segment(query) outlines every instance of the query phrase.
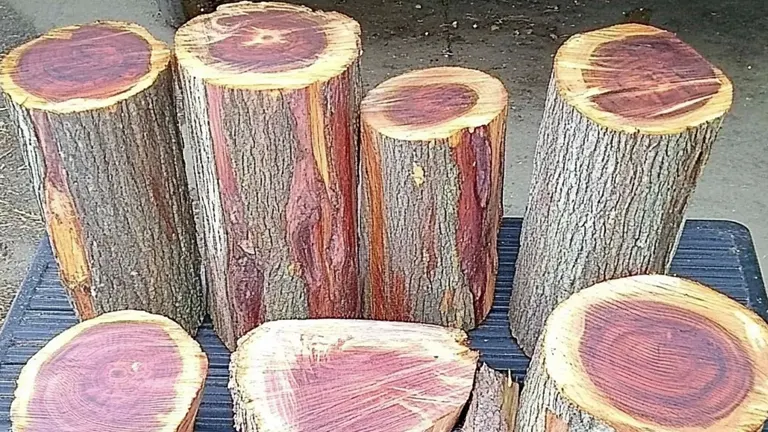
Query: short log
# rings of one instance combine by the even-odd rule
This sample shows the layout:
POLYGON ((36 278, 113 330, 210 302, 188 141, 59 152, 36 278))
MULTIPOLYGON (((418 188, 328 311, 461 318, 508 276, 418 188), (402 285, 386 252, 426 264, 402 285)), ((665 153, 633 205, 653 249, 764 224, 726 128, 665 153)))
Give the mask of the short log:
POLYGON ((192 432, 200 403, 207 374, 208 361, 200 346, 176 323, 164 317, 139 311, 126 310, 104 314, 76 325, 55 337, 28 361, 21 371, 10 412, 13 432, 53 431, 62 432, 116 432, 125 430, 192 432))
POLYGON ((174 105, 169 48, 136 24, 108 21, 55 29, 11 51, 0 64, 0 83, 10 109, 45 221, 62 280, 79 319, 88 319, 109 311, 136 309, 168 316, 194 335, 205 314, 204 294, 200 278, 200 261, 174 105))
POLYGON ((524 384, 518 413, 516 430, 530 432, 603 432, 638 431, 692 432, 749 432, 759 430, 768 417, 768 357, 764 354, 768 341, 768 325, 757 315, 733 300, 707 287, 685 279, 658 275, 642 275, 603 282, 578 292, 559 305, 551 315, 536 349, 524 384))
POLYGON ((508 375, 492 369, 483 362, 476 372, 473 391, 465 418, 461 428, 459 432, 514 432, 519 393, 519 385, 508 375))
POLYGON ((233 395, 236 427, 241 432, 324 432, 350 431, 449 432, 454 427, 472 391, 478 355, 467 347, 466 334, 460 330, 422 324, 382 321, 320 319, 274 321, 263 324, 242 338, 231 358, 229 387, 233 395))
POLYGON ((645 273, 664 273, 670 261, 681 229, 685 211, 732 99, 732 84, 721 72, 671 33, 640 24, 622 24, 571 37, 557 52, 535 153, 531 189, 523 224, 510 309, 511 331, 526 354, 531 355, 546 318, 556 304, 578 290, 607 279, 645 273))
POLYGON ((187 144, 193 149, 204 242, 204 264, 214 327, 228 348, 234 349, 238 338, 265 321, 280 319, 317 318, 360 318, 361 312, 357 275, 357 167, 360 82, 358 61, 361 50, 359 24, 340 13, 315 11, 302 6, 272 2, 257 3, 243 2, 220 6, 216 12, 192 19, 177 31, 175 49, 179 65, 179 81, 183 103, 182 130, 187 144))
POLYGON ((492 304, 498 260, 496 246, 502 207, 501 197, 507 106, 507 92, 500 81, 480 71, 455 67, 440 67, 413 71, 381 83, 364 98, 361 107, 362 138, 361 267, 365 316, 375 319, 421 322, 471 330, 485 318, 492 304))

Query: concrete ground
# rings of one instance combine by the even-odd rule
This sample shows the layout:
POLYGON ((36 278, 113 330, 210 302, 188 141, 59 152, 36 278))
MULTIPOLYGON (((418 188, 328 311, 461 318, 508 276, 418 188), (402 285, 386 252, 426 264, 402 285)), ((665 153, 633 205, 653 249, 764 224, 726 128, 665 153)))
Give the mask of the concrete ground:
MULTIPOLYGON (((366 91, 389 77, 416 68, 439 65, 460 65, 484 70, 503 79, 511 94, 507 142, 504 205, 506 215, 522 215, 526 201, 532 156, 554 52, 564 39, 577 32, 623 21, 623 12, 640 6, 651 9, 651 24, 673 31, 727 73, 735 84, 735 101, 689 209, 688 217, 734 219, 750 227, 763 268, 768 266, 768 222, 764 216, 768 205, 768 196, 764 193, 768 176, 768 52, 765 30, 768 26, 768 2, 761 0, 700 0, 696 1, 648 0, 400 0, 306 0, 302 3, 322 9, 335 9, 351 15, 361 23, 364 33, 363 69, 366 91)), ((179 9, 171 0, 0 0, 0 48, 3 52, 15 44, 51 27, 108 18, 135 21, 149 28, 160 38, 170 42, 179 9)), ((17 144, 4 109, 0 105, 0 317, 16 291, 43 230, 17 144)))

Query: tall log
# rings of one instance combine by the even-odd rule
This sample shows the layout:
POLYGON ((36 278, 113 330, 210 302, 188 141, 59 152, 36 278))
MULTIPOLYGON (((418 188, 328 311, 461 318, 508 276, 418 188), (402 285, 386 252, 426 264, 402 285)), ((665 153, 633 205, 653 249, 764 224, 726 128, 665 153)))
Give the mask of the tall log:
POLYGON ((439 67, 410 72, 383 82, 366 96, 361 104, 362 142, 362 178, 363 188, 360 253, 365 315, 373 319, 407 321, 444 325, 470 330, 485 318, 492 304, 498 263, 496 244, 502 208, 501 198, 507 105, 507 92, 500 81, 480 71, 454 67, 439 67))
POLYGON ((56 29, 9 52, 0 66, 0 83, 15 122, 26 161, 41 207, 62 280, 79 319, 90 319, 102 313, 126 309, 136 309, 168 316, 194 335, 205 314, 204 294, 200 279, 200 260, 195 234, 194 218, 187 187, 181 143, 176 124, 169 48, 136 24, 107 21, 56 29))
POLYGON ((209 361, 198 344, 181 326, 164 317, 143 312, 126 310, 104 314, 76 325, 55 337, 28 361, 20 374, 10 413, 13 432, 53 431, 62 432, 172 431, 177 432, 192 432, 201 399, 209 361))
POLYGON ((639 24, 623 24, 573 36, 557 52, 535 153, 531 190, 523 223, 510 309, 511 331, 526 354, 530 356, 546 319, 557 303, 583 288, 608 279, 636 274, 666 272, 681 229, 685 211, 732 99, 732 85, 726 76, 671 33, 639 24))
POLYGON ((431 325, 399 322, 340 319, 320 319, 316 320, 287 320, 270 322, 260 326, 242 338, 231 358, 229 387, 233 397, 236 429, 242 432, 315 432, 357 431, 448 432, 453 429, 472 390, 478 354, 467 347, 467 336, 463 331, 431 325))
POLYGON ((693 432, 750 432, 759 430, 768 417, 768 357, 764 354, 768 341, 768 325, 757 315, 733 300, 707 287, 688 280, 658 275, 642 275, 603 282, 578 292, 560 304, 550 316, 536 349, 524 384, 515 430, 529 432, 613 432, 636 431, 693 432))
POLYGON ((361 87, 358 64, 360 52, 359 25, 350 18, 335 12, 322 12, 291 4, 242 2, 219 7, 216 12, 194 18, 177 31, 175 44, 183 103, 182 131, 187 144, 193 147, 205 242, 204 262, 214 327, 228 348, 234 350, 237 339, 264 321, 299 318, 354 318, 360 316, 360 294, 357 281, 357 194, 358 110, 361 87))

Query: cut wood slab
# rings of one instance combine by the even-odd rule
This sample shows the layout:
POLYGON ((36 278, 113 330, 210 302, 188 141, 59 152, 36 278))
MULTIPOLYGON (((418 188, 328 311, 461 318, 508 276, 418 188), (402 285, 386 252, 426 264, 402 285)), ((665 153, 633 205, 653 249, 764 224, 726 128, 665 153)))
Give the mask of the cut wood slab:
POLYGON ((255 329, 241 339, 231 360, 229 387, 233 395, 236 429, 245 432, 327 432, 345 431, 368 432, 447 432, 452 430, 472 390, 478 355, 467 347, 466 335, 462 330, 412 323, 354 320, 319 319, 315 320, 290 320, 269 322, 255 329))
POLYGON ((570 294, 604 280, 636 274, 664 273, 670 263, 682 226, 684 214, 732 99, 732 84, 724 74, 671 33, 640 24, 623 24, 572 36, 557 52, 534 158, 531 188, 523 224, 510 307, 511 331, 526 354, 531 355, 548 314, 570 294))
POLYGON ((106 21, 55 29, 11 51, 0 64, 0 81, 42 211, 63 284, 80 320, 117 310, 137 309, 168 316, 194 335, 205 314, 204 295, 200 278, 200 261, 174 106, 170 50, 141 27, 129 23, 106 21))
POLYGON ((670 276, 644 275, 607 281, 582 290, 560 304, 551 315, 536 350, 523 388, 517 420, 517 430, 528 432, 613 432, 636 431, 691 432, 750 432, 759 430, 768 417, 768 325, 756 314, 728 297, 695 282, 670 276))
POLYGON ((164 317, 138 311, 120 311, 105 314, 77 325, 56 336, 28 361, 21 371, 10 412, 13 432, 146 432, 153 431, 192 432, 201 399, 209 361, 200 346, 176 323, 164 317))
POLYGON ((361 50, 359 24, 340 13, 315 11, 294 4, 240 2, 219 7, 216 12, 194 18, 177 31, 175 49, 179 67, 179 81, 183 103, 182 132, 195 157, 195 174, 200 201, 206 280, 210 295, 210 311, 216 332, 230 350, 235 349, 237 339, 262 322, 279 319, 318 318, 360 318, 361 312, 357 275, 357 169, 360 80, 358 63, 361 50))
POLYGON ((365 96, 361 106, 362 138, 361 266, 365 316, 373 319, 407 321, 443 325, 469 330, 474 328, 486 317, 492 305, 498 261, 496 245, 502 208, 501 193, 503 181, 507 92, 499 80, 480 71, 455 67, 440 67, 413 71, 383 82, 365 96))

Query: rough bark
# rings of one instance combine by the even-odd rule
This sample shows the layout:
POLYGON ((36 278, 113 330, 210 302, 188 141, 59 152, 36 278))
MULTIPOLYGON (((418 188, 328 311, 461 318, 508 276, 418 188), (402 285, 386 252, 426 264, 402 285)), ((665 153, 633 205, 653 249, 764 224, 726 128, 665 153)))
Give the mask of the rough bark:
MULTIPOLYGON (((557 304, 573 293, 600 281, 635 274, 666 272, 675 248, 688 203, 707 160, 730 102, 730 84, 725 77, 712 78, 726 95, 708 96, 723 99, 716 108, 697 108, 683 103, 693 96, 659 93, 659 100, 646 100, 647 95, 635 89, 653 90, 653 85, 622 81, 612 76, 603 77, 608 84, 586 81, 598 93, 590 103, 583 94, 571 94, 567 65, 584 61, 588 54, 566 44, 558 55, 549 88, 534 159, 531 188, 523 223, 510 309, 510 330, 526 354, 530 356, 547 317, 557 304), (702 110, 700 119, 696 114, 691 108, 702 110), (677 117, 667 113, 680 110, 677 117), (670 100, 679 104, 670 107, 670 100), (624 97, 624 106, 618 99, 624 97)), ((653 57, 648 52, 627 65, 613 65, 631 75, 635 69, 649 69, 641 60, 653 57)), ((684 78, 673 83, 681 93, 686 91, 684 78)), ((663 82, 665 71, 682 69, 671 66, 655 76, 663 82)), ((634 47, 629 44, 622 53, 632 58, 634 47)))
POLYGON ((467 347, 467 336, 463 331, 430 325, 387 321, 318 319, 276 321, 263 324, 243 337, 231 360, 229 386, 234 402, 235 428, 242 432, 320 432, 353 431, 448 432, 453 429, 472 390, 478 354, 467 347))
POLYGON ((16 49, 3 63, 2 85, 41 207, 61 278, 79 318, 89 319, 106 312, 127 309, 138 309, 170 317, 194 335, 205 314, 205 300, 200 279, 200 263, 191 204, 187 189, 181 144, 176 123, 168 49, 135 25, 110 22, 59 29, 16 49), (100 52, 111 48, 124 56, 122 64, 100 52), (133 43, 148 51, 143 58, 131 51, 133 43), (54 57, 43 54, 54 49, 60 53, 54 57), (49 76, 46 67, 57 70, 49 76))
POLYGON ((501 196, 506 118, 506 93, 500 83, 485 74, 478 80, 475 72, 457 68, 435 68, 401 76, 382 84, 367 96, 362 108, 362 142, 361 269, 365 315, 373 319, 407 321, 444 325, 469 330, 474 328, 486 317, 492 303, 497 267, 496 242, 501 213, 501 196), (493 88, 497 99, 489 101, 473 92, 465 106, 421 112, 447 116, 442 122, 460 122, 461 116, 478 115, 473 109, 480 105, 489 111, 476 124, 439 129, 431 119, 403 113, 398 104, 419 108, 420 104, 439 106, 441 100, 452 99, 453 86, 465 89, 459 84, 468 72, 475 81, 474 86, 493 88), (394 133, 383 126, 393 120, 400 128, 415 131, 418 138, 408 132, 394 133), (420 82, 423 88, 415 90, 399 82, 406 79, 420 82))
POLYGON ((120 311, 105 314, 77 325, 58 335, 30 359, 22 369, 10 413, 13 432, 36 431, 79 431, 170 430, 176 432, 192 432, 201 399, 209 361, 200 346, 177 324, 162 316, 136 311, 120 311))
POLYGON ((514 432, 519 392, 519 385, 508 376, 492 369, 483 363, 476 373, 472 395, 461 432, 514 432))
POLYGON ((615 432, 631 430, 712 431, 733 430, 743 432, 758 430, 767 418, 768 378, 762 369, 765 359, 761 351, 768 337, 768 327, 762 319, 736 302, 709 288, 687 280, 664 276, 635 276, 607 281, 582 290, 565 301, 552 313, 539 340, 523 387, 516 425, 517 430, 531 432, 615 432))
MULTIPOLYGON (((333 317, 354 318, 361 315, 360 296, 357 280, 357 209, 358 111, 361 83, 358 64, 359 38, 352 21, 291 5, 239 3, 189 22, 177 33, 178 74, 183 106, 181 123, 186 144, 193 148, 204 241, 203 250, 205 272, 210 300, 210 312, 217 333, 231 351, 236 348, 237 339, 263 322, 280 319, 333 317), (264 62, 242 67, 254 69, 265 66, 273 76, 246 83, 247 71, 213 79, 204 78, 206 68, 227 70, 229 60, 206 58, 197 51, 210 40, 204 30, 213 19, 222 24, 234 16, 255 22, 250 26, 219 27, 221 48, 212 43, 212 49, 239 50, 240 37, 260 25, 269 26, 260 20, 269 18, 279 30, 282 19, 339 21, 340 32, 350 41, 352 53, 349 57, 329 55, 330 61, 338 62, 339 73, 298 84, 288 77, 294 64, 269 65, 291 56, 281 56, 277 48, 258 48, 245 62, 264 56, 264 62)), ((296 37, 307 32, 316 37, 310 25, 296 37)), ((287 49, 299 49, 300 39, 287 49)))

